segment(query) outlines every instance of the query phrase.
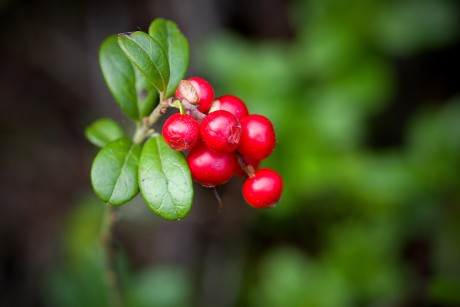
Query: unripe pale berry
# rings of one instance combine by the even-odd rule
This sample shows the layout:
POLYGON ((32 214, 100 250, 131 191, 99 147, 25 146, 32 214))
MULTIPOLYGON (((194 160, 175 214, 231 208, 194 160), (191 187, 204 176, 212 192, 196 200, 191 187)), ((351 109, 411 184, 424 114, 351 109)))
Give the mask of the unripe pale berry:
POLYGON ((263 168, 256 171, 253 177, 246 179, 242 189, 244 198, 249 205, 255 208, 259 209, 272 207, 280 200, 283 188, 283 182, 281 176, 273 170, 267 168, 263 168))
POLYGON ((204 186, 211 187, 225 183, 232 177, 236 163, 236 156, 234 152, 230 153, 218 153, 214 152, 208 148, 200 141, 190 152, 187 157, 187 161, 191 172, 192 178, 197 182, 204 186))
POLYGON ((242 127, 240 142, 238 150, 242 155, 250 159, 257 160, 262 160, 268 157, 273 151, 276 145, 276 138, 274 128, 269 119, 261 115, 253 114, 245 117, 241 120, 241 129, 242 127))
POLYGON ((206 146, 212 150, 218 152, 232 152, 238 147, 241 133, 241 126, 238 120, 234 115, 227 111, 222 110, 218 110, 207 115, 203 120, 200 127, 200 135, 206 146))
POLYGON ((198 141, 199 137, 199 124, 194 118, 189 115, 185 114, 176 113, 169 117, 165 122, 163 126, 162 133, 166 143, 174 150, 183 151, 190 149, 195 146, 198 141))
MULTIPOLYGON (((212 87, 205 79, 197 77, 194 77, 187 79, 192 85, 198 95, 198 99, 197 103, 199 104, 198 109, 200 112, 205 113, 209 110, 214 99, 214 91, 212 87)), ((175 96, 180 99, 184 98, 180 92, 180 88, 178 88, 175 93, 175 96)))
POLYGON ((231 95, 225 95, 215 99, 210 108, 209 113, 219 110, 223 110, 227 111, 231 113, 239 120, 248 115, 249 113, 246 104, 242 100, 235 96, 231 95))

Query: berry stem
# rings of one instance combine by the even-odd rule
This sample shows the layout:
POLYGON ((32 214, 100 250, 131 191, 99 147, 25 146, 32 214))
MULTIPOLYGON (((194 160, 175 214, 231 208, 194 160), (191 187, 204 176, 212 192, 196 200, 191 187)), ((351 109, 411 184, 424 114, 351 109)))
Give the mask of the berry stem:
POLYGON ((252 165, 248 164, 246 164, 243 158, 240 153, 236 152, 237 160, 240 165, 245 173, 250 178, 254 177, 255 171, 254 167, 252 165))
POLYGON ((215 196, 217 200, 219 207, 218 212, 221 213, 223 206, 223 202, 219 194, 219 192, 216 187, 214 187, 212 188, 215 196))
POLYGON ((204 118, 207 115, 199 111, 197 106, 191 103, 185 99, 180 99, 182 105, 188 114, 192 116, 194 118, 199 122, 201 122, 204 118))
POLYGON ((171 107, 175 107, 175 108, 179 109, 181 115, 186 114, 186 111, 183 106, 181 102, 181 101, 176 99, 176 100, 173 101, 170 105, 171 107))

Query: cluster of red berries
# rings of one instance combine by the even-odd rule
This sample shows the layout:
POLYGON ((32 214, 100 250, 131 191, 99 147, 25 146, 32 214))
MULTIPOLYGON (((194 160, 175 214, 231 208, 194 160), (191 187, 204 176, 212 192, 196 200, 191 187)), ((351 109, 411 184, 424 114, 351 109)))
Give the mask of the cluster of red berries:
POLYGON ((190 150, 187 160, 193 179, 204 186, 211 187, 222 184, 230 180, 233 175, 248 176, 243 185, 243 196, 248 204, 256 208, 265 208, 274 206, 280 199, 283 187, 282 177, 272 169, 265 168, 257 169, 260 162, 272 153, 276 145, 276 138, 274 128, 270 120, 261 115, 249 114, 247 107, 241 99, 231 95, 226 95, 214 99, 214 89, 205 79, 195 77, 182 81, 175 94, 176 98, 197 105, 197 110, 206 115, 200 120, 190 114, 177 113, 168 118, 165 123, 162 131, 165 141, 172 149, 180 151, 190 150))

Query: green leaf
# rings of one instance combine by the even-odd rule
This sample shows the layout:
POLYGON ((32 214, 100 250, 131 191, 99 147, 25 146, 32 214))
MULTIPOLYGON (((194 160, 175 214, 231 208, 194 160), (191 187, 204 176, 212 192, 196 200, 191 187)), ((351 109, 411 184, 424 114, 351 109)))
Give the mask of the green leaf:
POLYGON ((138 110, 135 83, 136 82, 132 64, 117 44, 117 40, 115 36, 109 36, 102 44, 99 51, 99 61, 103 75, 108 87, 114 98, 125 114, 134 120, 138 120, 138 110))
POLYGON ((170 75, 170 71, 167 56, 157 42, 149 35, 140 31, 135 31, 137 32, 123 33, 118 35, 118 42, 120 47, 131 61, 140 71, 160 92, 164 92, 168 84, 170 75))
POLYGON ((156 89, 134 65, 133 65, 136 81, 135 88, 136 86, 137 100, 138 110, 140 119, 144 117, 148 117, 151 112, 152 112, 154 107, 158 101, 158 92, 156 89))
POLYGON ((88 140, 93 144, 99 147, 102 147, 111 142, 124 136, 123 130, 118 123, 108 118, 102 118, 97 120, 85 129, 85 135, 88 140))
POLYGON ((101 149, 94 160, 91 171, 91 182, 96 194, 104 201, 112 205, 120 205, 132 199, 137 194, 139 189, 137 180, 138 172, 138 165, 141 147, 130 140, 126 138, 121 138, 108 144, 101 149))
POLYGON ((145 201, 152 211, 158 215, 168 220, 177 220, 186 216, 191 208, 193 197, 193 191, 191 175, 186 160, 182 153, 171 149, 164 141, 163 137, 150 138, 145 144, 141 154, 139 165, 139 184, 141 193, 145 201))
POLYGON ((174 22, 160 18, 158 18, 152 22, 149 28, 149 35, 155 39, 167 55, 170 69, 170 77, 166 92, 165 93, 165 99, 173 95, 179 83, 184 77, 188 67, 189 61, 189 47, 187 39, 182 34, 177 26, 174 22))
POLYGON ((149 115, 153 108, 157 99, 157 91, 150 82, 146 78, 131 62, 127 57, 118 44, 116 36, 110 36, 102 43, 99 54, 100 65, 106 82, 114 98, 125 114, 134 120, 138 120, 149 115))

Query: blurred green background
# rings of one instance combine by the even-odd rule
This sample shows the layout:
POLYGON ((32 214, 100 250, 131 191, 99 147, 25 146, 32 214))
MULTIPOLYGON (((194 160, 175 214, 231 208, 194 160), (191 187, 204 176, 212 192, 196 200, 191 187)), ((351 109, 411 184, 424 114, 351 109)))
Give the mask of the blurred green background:
POLYGON ((94 1, 4 1, 0 2, 0 139, 0 306, 108 306, 104 259, 99 238, 105 206, 91 191, 88 169, 97 150, 84 140, 83 129, 97 118, 106 115, 122 122, 128 131, 134 129, 118 110, 104 84, 97 60, 98 45, 110 34, 140 29, 145 31, 153 18, 162 17, 175 20, 191 43, 191 64, 188 76, 202 75, 214 85, 217 95, 233 94, 245 100, 251 112, 267 115, 275 125, 278 141, 275 153, 261 165, 279 170, 286 183, 282 201, 273 210, 257 211, 245 204, 241 194, 241 177, 218 189, 225 205, 221 211, 211 190, 197 186, 191 214, 183 222, 165 222, 150 212, 139 197, 120 208, 116 232, 117 260, 126 306, 460 306, 460 64, 460 2, 452 0, 306 0, 94 1))

